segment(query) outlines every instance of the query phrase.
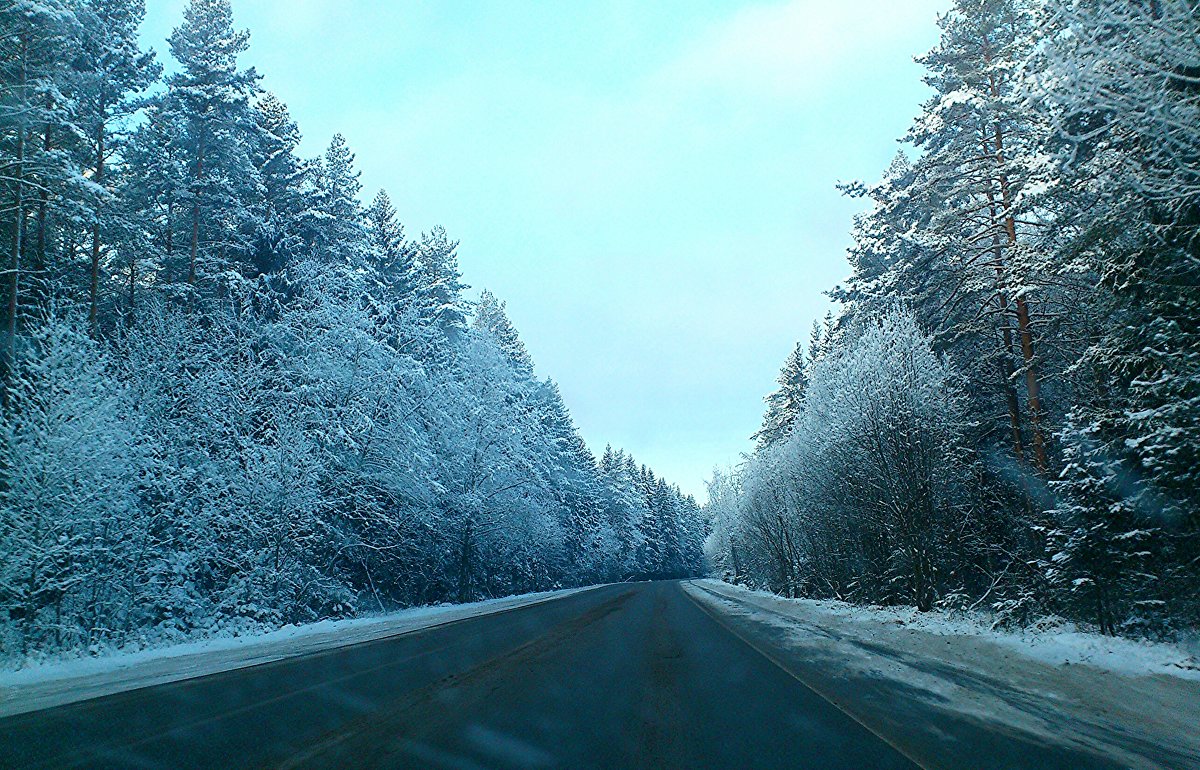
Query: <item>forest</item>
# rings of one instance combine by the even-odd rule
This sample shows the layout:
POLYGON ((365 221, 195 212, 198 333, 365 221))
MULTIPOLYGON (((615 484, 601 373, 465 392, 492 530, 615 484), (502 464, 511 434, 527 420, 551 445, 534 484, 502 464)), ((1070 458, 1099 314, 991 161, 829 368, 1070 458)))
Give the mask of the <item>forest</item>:
POLYGON ((940 19, 940 43, 919 60, 931 92, 879 182, 845 184, 842 190, 870 207, 854 221, 850 277, 829 292, 838 309, 795 346, 768 401, 755 449, 738 468, 714 476, 706 512, 713 524, 706 552, 724 579, 792 595, 858 603, 991 612, 999 625, 1022 625, 1051 615, 1111 634, 1158 637, 1197 627, 1200 616, 1200 10, 1194 0, 957 0, 940 19))
POLYGON ((5 0, 0 3, 0 283, 4 298, 0 389, 0 659, 11 664, 55 655, 123 649, 430 604, 610 581, 699 575, 707 530, 696 502, 625 452, 608 448, 598 458, 584 443, 554 381, 540 377, 501 300, 486 291, 471 299, 458 266, 458 244, 442 227, 408 235, 385 191, 365 206, 354 155, 343 136, 334 136, 322 158, 300 157, 300 132, 283 101, 262 89, 260 75, 242 62, 250 34, 235 27, 229 0, 191 0, 169 42, 171 69, 138 41, 144 0, 5 0))

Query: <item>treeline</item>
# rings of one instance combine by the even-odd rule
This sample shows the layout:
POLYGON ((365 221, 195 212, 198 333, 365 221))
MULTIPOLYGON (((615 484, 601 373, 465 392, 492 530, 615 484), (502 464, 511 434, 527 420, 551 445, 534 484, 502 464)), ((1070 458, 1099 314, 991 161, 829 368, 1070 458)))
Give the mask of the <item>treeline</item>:
POLYGON ((1003 623, 1053 613, 1090 623, 1107 633, 1162 633, 1200 620, 1200 65, 1199 10, 1194 0, 959 0, 940 21, 941 43, 921 60, 934 93, 904 139, 907 143, 879 183, 847 185, 846 192, 874 204, 855 224, 851 279, 830 293, 842 308, 789 357, 768 407, 756 450, 737 471, 711 483, 709 555, 726 576, 784 593, 874 603, 992 609, 1003 623))
POLYGON ((488 293, 469 303, 457 264, 457 244, 441 228, 408 238, 385 192, 364 208, 353 155, 340 135, 315 161, 298 156, 299 132, 282 101, 260 90, 258 73, 238 64, 249 35, 233 28, 229 0, 192 0, 169 42, 179 70, 164 80, 154 55, 138 48, 142 0, 36 0, 0 3, 0 229, 5 246, 2 410, 0 414, 0 658, 140 644, 395 608, 622 579, 696 574, 705 532, 695 502, 622 452, 607 451, 599 461, 587 450, 553 381, 540 379, 501 302, 488 293))

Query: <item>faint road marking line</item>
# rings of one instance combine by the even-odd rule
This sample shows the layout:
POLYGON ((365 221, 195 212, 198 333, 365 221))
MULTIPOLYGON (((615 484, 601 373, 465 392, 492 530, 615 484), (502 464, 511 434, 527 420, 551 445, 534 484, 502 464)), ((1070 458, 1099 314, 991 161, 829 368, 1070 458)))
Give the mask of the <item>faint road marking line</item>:
MULTIPOLYGON (((775 655, 736 630, 713 610, 705 606, 680 585, 680 589, 689 600, 721 627, 758 653, 823 700, 837 709, 923 770, 933 770, 907 750, 863 721, 849 710, 827 696, 792 670, 775 655)), ((699 586, 696 587, 719 598, 725 598, 716 593, 699 586)), ((689 585, 696 585, 689 581, 689 585)))

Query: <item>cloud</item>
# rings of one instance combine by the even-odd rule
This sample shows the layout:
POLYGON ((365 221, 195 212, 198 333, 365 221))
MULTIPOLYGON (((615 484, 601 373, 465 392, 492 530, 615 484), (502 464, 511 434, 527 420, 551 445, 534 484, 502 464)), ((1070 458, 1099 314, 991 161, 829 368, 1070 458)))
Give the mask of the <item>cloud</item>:
POLYGON ((768 98, 802 98, 822 89, 834 87, 840 70, 857 67, 890 40, 909 37, 919 30, 928 29, 945 0, 904 0, 907 6, 902 14, 895 13, 895 0, 792 0, 782 3, 749 6, 710 28, 659 74, 660 82, 669 87, 685 89, 717 88, 745 96, 768 98))

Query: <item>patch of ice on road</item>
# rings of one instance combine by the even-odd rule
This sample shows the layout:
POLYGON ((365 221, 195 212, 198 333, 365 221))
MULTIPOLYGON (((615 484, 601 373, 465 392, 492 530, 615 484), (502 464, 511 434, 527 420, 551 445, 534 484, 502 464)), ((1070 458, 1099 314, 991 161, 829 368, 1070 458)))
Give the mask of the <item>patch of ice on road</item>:
POLYGON ((413 608, 386 615, 290 626, 269 633, 220 637, 133 652, 120 652, 100 657, 71 659, 33 665, 16 671, 0 671, 0 718, 143 687, 198 677, 373 640, 572 595, 590 587, 502 598, 467 604, 413 608))

